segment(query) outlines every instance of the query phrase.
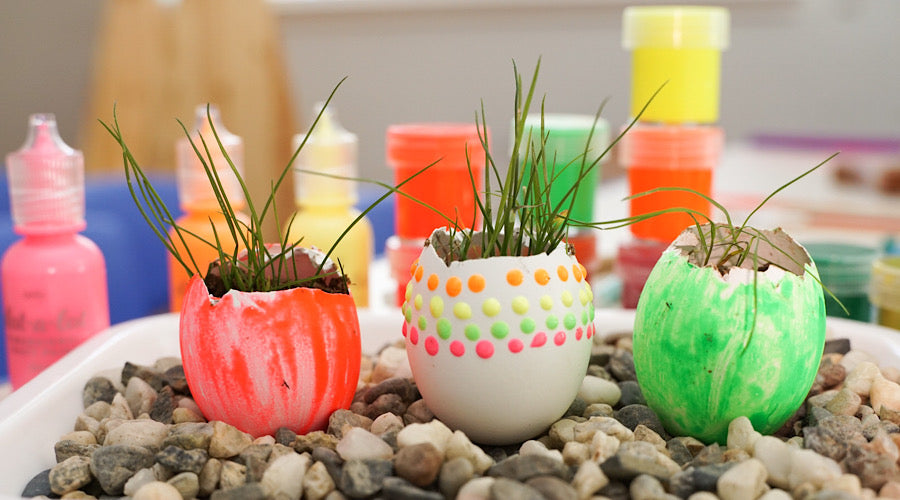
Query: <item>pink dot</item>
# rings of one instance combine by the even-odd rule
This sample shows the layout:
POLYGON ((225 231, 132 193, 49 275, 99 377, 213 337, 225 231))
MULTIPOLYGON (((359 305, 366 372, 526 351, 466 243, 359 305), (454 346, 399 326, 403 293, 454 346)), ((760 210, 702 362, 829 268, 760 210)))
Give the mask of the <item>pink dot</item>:
POLYGON ((566 335, 565 332, 561 331, 554 336, 554 343, 558 346, 560 346, 565 343, 566 339, 566 335))
POLYGON ((426 352, 430 355, 434 356, 438 353, 439 347, 437 339, 433 336, 428 336, 425 340, 424 344, 426 352))
POLYGON ((484 359, 490 358, 494 353, 494 346, 489 340, 483 340, 478 342, 476 346, 476 351, 477 355, 484 359))
POLYGON ((531 345, 534 348, 543 346, 546 342, 547 338, 545 332, 538 332, 532 340, 531 345))
POLYGON ((576 340, 581 340, 581 339, 583 335, 583 329, 580 327, 579 326, 576 330, 575 335, 576 340))
POLYGON ((587 326, 587 331, 586 336, 588 339, 592 338, 592 337, 595 332, 594 326, 592 323, 587 326))
POLYGON ((402 334, 405 338, 407 336, 408 328, 408 323, 407 323, 404 321, 402 325, 402 334))
POLYGON ((524 347, 524 345, 522 341, 518 339, 511 339, 508 344, 508 347, 511 353, 518 353, 522 351, 524 347))
POLYGON ((465 353, 465 348, 464 344, 460 341, 456 340, 451 343, 449 347, 450 351, 454 356, 459 357, 463 356, 465 353))
POLYGON ((414 326, 409 329, 408 335, 408 339, 412 344, 413 345, 417 345, 418 341, 418 330, 414 326))

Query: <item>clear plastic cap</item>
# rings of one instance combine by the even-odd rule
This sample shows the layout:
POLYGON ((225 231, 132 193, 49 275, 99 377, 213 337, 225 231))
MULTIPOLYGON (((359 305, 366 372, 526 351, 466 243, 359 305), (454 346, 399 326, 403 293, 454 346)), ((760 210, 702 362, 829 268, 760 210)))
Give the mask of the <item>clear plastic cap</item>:
POLYGON ((28 137, 20 149, 7 155, 6 159, 13 221, 16 229, 31 232, 53 232, 63 230, 80 230, 85 227, 84 166, 82 153, 68 146, 60 137, 54 114, 32 114, 29 119, 28 137))
POLYGON ((216 135, 242 178, 244 174, 244 149, 242 139, 225 128, 218 107, 211 105, 200 105, 195 108, 195 122, 189 138, 183 137, 176 142, 177 182, 179 199, 182 209, 197 211, 219 211, 220 207, 208 176, 203 165, 204 161, 216 171, 233 209, 238 210, 244 206, 245 200, 243 190, 216 140, 216 135), (201 154, 203 161, 198 156, 191 144, 191 139, 201 154), (208 156, 203 144, 204 140, 209 152, 208 156))
POLYGON ((321 113, 320 119, 310 134, 298 134, 294 136, 293 145, 295 151, 306 138, 306 143, 297 156, 294 167, 295 201, 299 204, 334 205, 353 205, 357 199, 355 182, 301 171, 302 170, 344 177, 355 177, 357 173, 358 139, 356 135, 344 129, 338 122, 331 108, 322 109, 324 103, 317 103, 315 107, 316 114, 321 113))
POLYGON ((725 50, 729 43, 729 11, 723 7, 701 6, 635 6, 624 8, 623 15, 622 47, 626 49, 647 48, 680 48, 725 50))

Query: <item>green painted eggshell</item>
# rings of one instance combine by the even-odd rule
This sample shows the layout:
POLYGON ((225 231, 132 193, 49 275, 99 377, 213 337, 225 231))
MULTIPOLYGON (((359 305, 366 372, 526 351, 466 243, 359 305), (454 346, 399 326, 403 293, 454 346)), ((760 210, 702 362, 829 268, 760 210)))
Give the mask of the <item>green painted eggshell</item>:
POLYGON ((692 436, 705 442, 725 443, 729 423, 738 416, 747 416, 757 431, 767 434, 774 432, 799 408, 813 383, 824 347, 825 321, 823 290, 811 273, 817 272, 811 260, 803 277, 773 266, 756 273, 756 294, 754 298, 754 272, 746 269, 734 269, 723 276, 711 267, 697 267, 676 247, 677 241, 661 257, 651 272, 637 306, 634 330, 634 358, 637 377, 649 406, 656 412, 669 433, 692 436), (757 312, 754 326, 754 299, 757 312))

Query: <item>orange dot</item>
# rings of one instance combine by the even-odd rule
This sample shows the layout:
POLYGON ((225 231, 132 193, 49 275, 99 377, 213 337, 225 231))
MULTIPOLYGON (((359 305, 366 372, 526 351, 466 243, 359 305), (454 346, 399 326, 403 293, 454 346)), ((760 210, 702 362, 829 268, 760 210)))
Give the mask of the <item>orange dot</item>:
POLYGON ((509 285, 514 286, 518 286, 522 284, 523 280, 523 273, 518 269, 513 269, 507 272, 506 279, 509 285))
POLYGON ((586 269, 583 265, 579 263, 578 265, 581 272, 585 280, 586 278, 587 280, 588 274, 586 269))
POLYGON ((559 277, 562 281, 567 281, 568 279, 568 271, 566 267, 562 265, 559 265, 557 269, 557 273, 559 277))
POLYGON ((427 281, 427 286, 430 291, 433 291, 438 287, 439 283, 439 277, 435 274, 430 274, 427 281))
POLYGON ((476 293, 480 292, 484 289, 485 285, 485 280, 483 276, 479 274, 475 274, 470 276, 468 280, 468 287, 471 291, 476 293))
POLYGON ((538 269, 534 274, 534 278, 537 283, 541 285, 545 285, 549 282, 550 278, 549 273, 544 269, 538 269))
POLYGON ((446 293, 451 297, 455 297, 461 292, 462 288, 462 284, 460 279, 455 276, 451 276, 447 281, 445 285, 446 293))
POLYGON ((422 279, 424 271, 423 267, 419 266, 418 266, 415 271, 414 276, 416 281, 418 282, 422 279))
POLYGON ((410 275, 413 275, 418 265, 418 259, 417 259, 411 264, 410 269, 410 275))
POLYGON ((572 271, 573 275, 577 282, 579 282, 583 279, 583 275, 580 268, 579 269, 579 264, 573 264, 572 269, 572 271))

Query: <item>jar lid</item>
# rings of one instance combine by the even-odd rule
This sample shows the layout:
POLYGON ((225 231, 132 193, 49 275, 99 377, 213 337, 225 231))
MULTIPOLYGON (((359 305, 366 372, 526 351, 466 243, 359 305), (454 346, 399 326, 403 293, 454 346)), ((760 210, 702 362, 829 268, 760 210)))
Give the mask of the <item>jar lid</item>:
POLYGON ((724 142, 724 133, 721 128, 711 126, 671 125, 648 125, 638 124, 631 128, 620 141, 619 155, 622 165, 627 166, 637 164, 662 168, 672 168, 687 167, 696 168, 703 167, 712 168, 717 164, 724 142))
MULTIPOLYGON (((386 146, 387 163, 396 169, 399 165, 412 164, 422 168, 440 159, 439 168, 467 168, 467 156, 473 167, 479 168, 485 165, 485 157, 478 128, 475 124, 453 123, 413 123, 392 125, 387 129, 386 146)), ((485 140, 489 141, 489 130, 485 140)))
POLYGON ((722 50, 727 49, 729 42, 729 11, 722 7, 694 6, 637 6, 624 8, 623 21, 622 45, 624 49, 657 48, 715 49, 722 50))
POLYGON ((890 257, 882 257, 875 261, 872 267, 872 279, 870 291, 870 300, 875 306, 893 310, 900 310, 900 256, 892 256, 890 257))

